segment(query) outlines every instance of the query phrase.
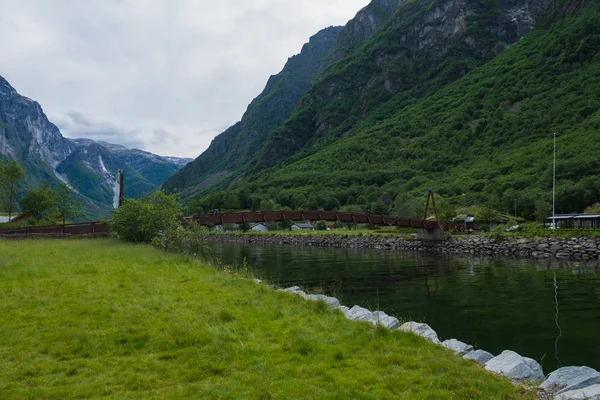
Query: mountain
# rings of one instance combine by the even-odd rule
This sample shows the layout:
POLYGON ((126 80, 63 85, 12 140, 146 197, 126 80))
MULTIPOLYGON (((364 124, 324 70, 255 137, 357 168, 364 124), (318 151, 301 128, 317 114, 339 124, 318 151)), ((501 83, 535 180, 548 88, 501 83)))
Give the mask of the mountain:
POLYGON ((448 206, 487 205, 531 219, 547 215, 552 197, 552 134, 558 131, 557 172, 557 212, 578 212, 600 200, 600 62, 600 2, 571 0, 405 0, 388 11, 379 13, 379 24, 364 41, 342 52, 352 40, 341 41, 356 19, 343 29, 333 47, 333 60, 300 100, 288 119, 272 132, 244 169, 216 170, 221 180, 201 188, 188 186, 176 187, 205 208, 225 208, 223 204, 257 205, 271 200, 277 207, 334 209, 349 206, 406 214, 404 204, 434 188, 448 206))
POLYGON ((25 168, 27 178, 23 188, 24 192, 46 181, 55 184, 63 182, 76 191, 86 203, 85 209, 92 216, 106 215, 118 198, 118 189, 117 174, 119 169, 125 170, 125 195, 129 197, 137 197, 157 188, 170 176, 191 160, 171 157, 163 157, 139 150, 133 150, 117 145, 85 139, 77 139, 71 140, 63 137, 57 127, 49 121, 38 103, 19 94, 4 78, 0 77, 0 159, 16 159, 25 168))
POLYGON ((216 137, 207 150, 196 159, 165 182, 163 188, 168 191, 177 190, 185 196, 215 185, 225 187, 245 173, 249 165, 268 140, 270 134, 290 117, 301 97, 314 86, 328 66, 335 60, 358 46, 372 35, 387 14, 393 11, 400 4, 400 0, 376 0, 359 12, 347 27, 330 27, 322 30, 310 38, 309 42, 304 45, 300 53, 290 58, 280 73, 270 77, 263 92, 253 100, 239 122, 216 137))

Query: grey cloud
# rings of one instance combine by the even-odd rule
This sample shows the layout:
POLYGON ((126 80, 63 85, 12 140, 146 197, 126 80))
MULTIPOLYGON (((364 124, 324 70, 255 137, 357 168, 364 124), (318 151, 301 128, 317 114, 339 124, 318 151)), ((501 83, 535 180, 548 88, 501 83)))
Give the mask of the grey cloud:
POLYGON ((189 0, 52 0, 20 0, 16 2, 4 2, 0 24, 1 50, 0 73, 21 93, 38 101, 67 137, 86 136, 155 152, 194 157, 206 148, 214 136, 239 119, 251 100, 261 92, 270 75, 278 73, 288 58, 298 52, 311 35, 328 25, 343 24, 370 0, 257 0, 253 1, 223 0, 216 2, 189 0))
POLYGON ((59 128, 64 136, 71 138, 86 138, 98 141, 105 141, 111 143, 133 148, 143 148, 146 143, 143 133, 139 130, 123 129, 109 122, 101 121, 95 121, 90 117, 78 111, 71 111, 66 114, 51 116, 52 120, 59 128))

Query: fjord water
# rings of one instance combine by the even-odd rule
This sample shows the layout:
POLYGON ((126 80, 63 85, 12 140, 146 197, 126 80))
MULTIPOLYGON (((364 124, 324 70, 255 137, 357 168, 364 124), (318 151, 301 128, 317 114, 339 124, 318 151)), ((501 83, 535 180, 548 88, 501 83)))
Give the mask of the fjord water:
POLYGON ((561 366, 584 365, 600 369, 600 262, 579 263, 542 260, 483 258, 420 253, 266 245, 222 243, 211 244, 211 256, 223 264, 238 267, 246 262, 255 275, 281 287, 298 285, 308 292, 318 291, 338 297, 343 304, 351 307, 356 304, 373 310, 378 309, 406 321, 411 320, 428 323, 438 334, 441 340, 455 338, 497 355, 505 349, 513 350, 524 356, 536 359, 548 373, 561 366))

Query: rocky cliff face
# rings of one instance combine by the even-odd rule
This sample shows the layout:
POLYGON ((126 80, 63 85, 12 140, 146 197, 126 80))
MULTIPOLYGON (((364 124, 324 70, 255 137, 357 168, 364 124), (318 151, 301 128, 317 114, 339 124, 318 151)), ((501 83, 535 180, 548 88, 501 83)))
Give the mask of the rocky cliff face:
POLYGON ((71 152, 75 146, 61 135, 57 127, 49 122, 38 103, 26 97, 19 95, 16 91, 4 78, 0 77, 0 155, 17 159, 38 158, 54 167, 71 152))
POLYGON ((27 180, 24 189, 30 189, 45 181, 53 183, 63 182, 80 194, 88 204, 87 210, 96 215, 106 214, 113 206, 118 195, 117 171, 122 168, 126 173, 126 196, 135 197, 153 190, 184 165, 191 160, 159 156, 139 150, 133 150, 117 145, 85 139, 70 140, 62 136, 58 128, 49 121, 38 103, 19 94, 4 78, 0 77, 0 159, 17 159, 26 170, 27 180))
POLYGON ((360 44, 371 37, 379 27, 391 17, 403 0, 374 0, 358 12, 355 17, 348 22, 340 34, 335 46, 334 53, 337 60, 350 54, 360 44))

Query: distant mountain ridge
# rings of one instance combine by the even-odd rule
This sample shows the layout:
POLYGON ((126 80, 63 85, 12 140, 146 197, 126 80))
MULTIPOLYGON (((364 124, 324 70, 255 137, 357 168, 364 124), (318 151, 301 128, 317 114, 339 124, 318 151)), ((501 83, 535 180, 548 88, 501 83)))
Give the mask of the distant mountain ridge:
POLYGON ((82 196, 86 204, 86 210, 93 216, 106 215, 114 205, 118 196, 117 171, 121 169, 125 170, 126 188, 126 196, 135 197, 146 193, 160 186, 165 180, 191 160, 177 157, 164 157, 140 150, 126 148, 122 146, 88 139, 72 139, 64 138, 57 127, 49 121, 38 103, 19 94, 4 78, 0 76, 0 158, 17 160, 26 170, 27 179, 23 187, 24 191, 33 188, 45 180, 56 185, 59 181, 66 184, 82 196))

